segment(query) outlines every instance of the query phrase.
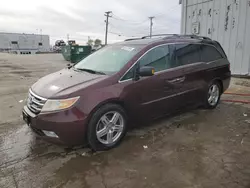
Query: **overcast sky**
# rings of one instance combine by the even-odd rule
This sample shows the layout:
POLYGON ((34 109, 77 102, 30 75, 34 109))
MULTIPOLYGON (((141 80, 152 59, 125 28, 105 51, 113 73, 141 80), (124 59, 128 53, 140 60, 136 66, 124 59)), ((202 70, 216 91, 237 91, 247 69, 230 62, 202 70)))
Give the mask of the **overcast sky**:
POLYGON ((153 34, 166 33, 180 33, 181 6, 178 4, 180 0, 2 0, 0 7, 0 32, 10 32, 42 34, 46 34, 50 35, 50 43, 53 44, 55 40, 62 39, 66 41, 67 35, 68 33, 70 39, 74 39, 78 44, 85 44, 89 35, 93 39, 100 38, 104 43, 105 22, 104 11, 113 11, 113 18, 110 18, 108 41, 110 43, 116 42, 132 36, 143 36, 149 34, 149 16, 155 16, 153 28, 153 34))

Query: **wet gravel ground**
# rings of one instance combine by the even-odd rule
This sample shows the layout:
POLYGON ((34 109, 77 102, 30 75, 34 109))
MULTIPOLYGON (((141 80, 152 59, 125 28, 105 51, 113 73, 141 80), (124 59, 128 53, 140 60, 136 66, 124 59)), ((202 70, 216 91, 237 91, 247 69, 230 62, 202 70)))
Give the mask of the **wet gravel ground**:
POLYGON ((248 105, 222 103, 214 110, 193 109, 154 122, 149 125, 130 131, 120 146, 112 150, 105 152, 92 153, 86 148, 75 148, 71 149, 45 142, 36 138, 21 118, 21 111, 29 86, 40 77, 54 71, 59 70, 67 64, 62 58, 60 54, 18 56, 16 55, 0 54, 0 184, 0 188, 10 188, 14 187, 23 188, 57 187, 74 188, 116 188, 139 187, 204 188, 250 188, 250 109, 248 105))

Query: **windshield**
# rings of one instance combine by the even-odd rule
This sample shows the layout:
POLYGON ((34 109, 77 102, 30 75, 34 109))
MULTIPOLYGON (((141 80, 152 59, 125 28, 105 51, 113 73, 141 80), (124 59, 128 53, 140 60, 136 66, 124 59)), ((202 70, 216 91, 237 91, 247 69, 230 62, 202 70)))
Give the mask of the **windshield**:
POLYGON ((84 59, 82 60, 74 66, 74 68, 79 69, 85 69, 92 70, 97 72, 101 72, 107 74, 112 74, 117 72, 121 70, 121 69, 128 61, 132 59, 132 57, 142 49, 142 46, 138 45, 132 45, 134 46, 128 45, 112 45, 103 48, 95 52, 84 59))

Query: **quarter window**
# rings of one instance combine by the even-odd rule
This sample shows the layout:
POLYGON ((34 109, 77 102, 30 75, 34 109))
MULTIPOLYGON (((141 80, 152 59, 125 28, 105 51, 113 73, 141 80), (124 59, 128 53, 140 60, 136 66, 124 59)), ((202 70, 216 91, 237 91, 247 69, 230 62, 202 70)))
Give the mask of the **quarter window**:
POLYGON ((185 65, 194 63, 199 62, 201 61, 200 54, 200 45, 194 44, 175 44, 175 55, 176 61, 178 65, 185 65))
POLYGON ((208 62, 215 61, 219 59, 223 58, 219 51, 214 47, 207 45, 201 45, 201 61, 204 62, 208 62))

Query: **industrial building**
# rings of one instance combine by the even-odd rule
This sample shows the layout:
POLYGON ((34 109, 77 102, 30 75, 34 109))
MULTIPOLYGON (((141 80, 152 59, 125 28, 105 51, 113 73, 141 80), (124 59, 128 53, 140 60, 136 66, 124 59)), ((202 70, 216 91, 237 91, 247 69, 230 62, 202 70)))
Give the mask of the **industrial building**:
POLYGON ((1 51, 18 54, 34 54, 38 52, 46 52, 50 51, 50 40, 48 35, 31 34, 17 33, 6 33, 0 32, 0 51, 1 51))
POLYGON ((220 42, 224 49, 231 63, 231 70, 233 74, 238 75, 250 75, 250 7, 250 0, 179 0, 182 5, 182 13, 181 34, 192 34, 210 37, 211 38, 220 42))

